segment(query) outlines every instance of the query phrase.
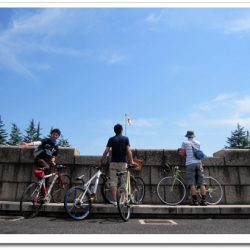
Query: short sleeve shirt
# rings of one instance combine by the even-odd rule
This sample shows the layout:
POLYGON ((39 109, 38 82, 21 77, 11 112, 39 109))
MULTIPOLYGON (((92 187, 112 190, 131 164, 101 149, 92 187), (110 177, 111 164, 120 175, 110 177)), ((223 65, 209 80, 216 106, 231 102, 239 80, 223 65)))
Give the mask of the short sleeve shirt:
POLYGON ((130 145, 128 137, 120 135, 116 136, 109 138, 107 145, 107 147, 112 148, 112 153, 111 162, 127 162, 127 146, 131 146, 130 145))
POLYGON ((188 140, 183 142, 181 148, 184 148, 186 151, 186 165, 195 164, 200 163, 201 161, 195 158, 192 146, 196 149, 200 149, 200 142, 194 139, 188 139, 188 140))
POLYGON ((37 157, 41 158, 39 159, 49 160, 53 157, 58 155, 58 151, 59 149, 57 145, 49 138, 44 138, 46 139, 41 140, 41 146, 40 144, 36 150, 40 153, 38 153, 37 157))

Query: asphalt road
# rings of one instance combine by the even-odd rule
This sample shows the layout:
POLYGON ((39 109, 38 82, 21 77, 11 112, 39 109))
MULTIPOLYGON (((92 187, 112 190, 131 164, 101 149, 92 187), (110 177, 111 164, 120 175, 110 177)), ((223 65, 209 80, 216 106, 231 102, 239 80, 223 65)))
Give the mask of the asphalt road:
POLYGON ((88 218, 82 221, 75 221, 69 218, 63 217, 64 218, 48 217, 36 217, 32 219, 23 219, 23 217, 15 216, 0 216, 0 234, 139 234, 216 234, 250 234, 250 219, 170 219, 172 220, 164 219, 149 219, 151 220, 143 219, 130 219, 129 222, 124 222, 118 218, 88 218))

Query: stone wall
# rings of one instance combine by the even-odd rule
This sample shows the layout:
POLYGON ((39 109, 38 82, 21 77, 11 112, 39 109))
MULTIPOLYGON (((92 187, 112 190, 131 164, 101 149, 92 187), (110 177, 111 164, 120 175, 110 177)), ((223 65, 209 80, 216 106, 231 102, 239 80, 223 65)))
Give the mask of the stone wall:
MULTIPOLYGON (((224 196, 221 204, 250 204, 250 150, 223 150, 214 154, 214 157, 206 158, 203 162, 206 175, 214 177, 221 183, 224 192, 224 196)), ((0 147, 0 201, 19 201, 22 193, 26 186, 35 180, 34 173, 35 167, 33 163, 33 152, 34 148, 22 149, 15 147, 0 147)), ((156 191, 157 184, 162 177, 161 166, 167 163, 171 165, 178 165, 181 169, 185 169, 185 161, 179 157, 176 150, 170 150, 166 149, 158 150, 143 150, 135 149, 133 151, 134 157, 144 160, 144 165, 143 169, 139 175, 142 177, 146 185, 146 190, 144 204, 162 204, 157 196, 156 191)), ((100 156, 81 156, 78 150, 71 148, 62 148, 58 157, 58 163, 67 165, 68 169, 66 171, 72 178, 73 183, 78 184, 74 177, 84 174, 87 180, 95 171, 95 166, 99 165, 100 156)), ((98 193, 98 202, 103 202, 100 193, 98 193)))

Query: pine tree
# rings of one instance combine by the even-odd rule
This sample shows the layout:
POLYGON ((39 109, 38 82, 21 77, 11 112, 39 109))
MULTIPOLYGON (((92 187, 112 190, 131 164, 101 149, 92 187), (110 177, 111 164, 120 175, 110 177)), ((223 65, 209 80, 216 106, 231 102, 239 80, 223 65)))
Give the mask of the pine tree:
POLYGON ((41 140, 42 138, 41 130, 42 130, 40 127, 40 123, 39 121, 36 132, 36 136, 35 136, 34 140, 41 140))
POLYGON ((0 145, 6 145, 7 143, 7 139, 8 135, 4 127, 5 127, 5 125, 2 120, 1 115, 0 118, 0 145))
POLYGON ((59 142, 58 146, 63 147, 70 147, 69 141, 66 139, 64 139, 63 135, 59 136, 61 137, 59 141, 59 142))
POLYGON ((8 143, 9 145, 16 146, 20 144, 23 140, 23 138, 20 130, 15 123, 12 123, 11 131, 10 136, 8 143))
POLYGON ((245 148, 249 146, 250 145, 249 138, 249 132, 244 130, 244 127, 240 126, 240 124, 237 124, 237 128, 236 130, 231 132, 231 137, 229 137, 227 138, 227 142, 229 145, 228 149, 229 148, 245 148))
POLYGON ((29 127, 25 130, 26 134, 24 137, 24 141, 27 142, 36 141, 41 139, 41 135, 40 131, 41 131, 40 127, 40 123, 39 121, 38 125, 36 129, 35 123, 33 118, 30 122, 29 127))

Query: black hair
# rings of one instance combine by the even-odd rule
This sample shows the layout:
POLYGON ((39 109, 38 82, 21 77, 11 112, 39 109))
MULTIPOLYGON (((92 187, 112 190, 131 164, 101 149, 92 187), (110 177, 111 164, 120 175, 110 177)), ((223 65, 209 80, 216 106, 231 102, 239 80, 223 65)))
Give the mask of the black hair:
POLYGON ((60 136, 61 135, 61 131, 60 130, 56 128, 57 129, 52 129, 50 133, 50 134, 55 133, 56 133, 60 136))
POLYGON ((116 135, 117 135, 121 134, 123 129, 122 125, 118 124, 117 123, 114 127, 114 131, 116 135))

